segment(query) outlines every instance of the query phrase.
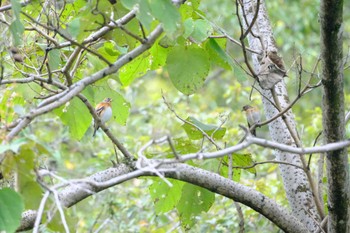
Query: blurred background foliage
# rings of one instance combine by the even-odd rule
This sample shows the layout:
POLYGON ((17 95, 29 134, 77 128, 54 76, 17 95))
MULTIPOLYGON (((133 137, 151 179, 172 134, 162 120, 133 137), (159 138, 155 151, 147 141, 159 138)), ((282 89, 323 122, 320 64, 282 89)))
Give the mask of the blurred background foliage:
MULTIPOLYGON (((88 88, 83 92, 94 105, 99 102, 107 95, 113 95, 113 99, 118 102, 113 109, 114 119, 107 124, 112 131, 131 153, 136 154, 141 147, 149 141, 167 135, 171 136, 182 154, 198 151, 201 147, 201 140, 190 140, 182 125, 164 102, 162 94, 178 115, 185 119, 192 117, 205 124, 218 126, 222 125, 226 130, 222 138, 217 140, 221 147, 232 146, 244 135, 238 124, 246 125, 245 118, 241 112, 242 106, 247 104, 259 106, 263 112, 260 96, 255 90, 249 102, 252 80, 236 66, 233 72, 224 60, 220 68, 217 61, 210 64, 210 71, 202 87, 193 95, 184 95, 175 88, 169 77, 168 70, 164 68, 165 61, 161 56, 163 47, 158 47, 153 53, 157 52, 159 59, 151 71, 136 71, 132 64, 125 67, 117 74, 109 76, 107 81, 100 81, 88 88)), ((38 118, 22 132, 20 141, 14 142, 5 163, 5 176, 13 166, 17 166, 20 188, 25 204, 25 209, 37 208, 41 199, 42 188, 35 182, 34 168, 44 167, 53 170, 64 179, 81 178, 112 166, 111 160, 121 159, 121 155, 115 152, 113 145, 101 131, 92 139, 92 125, 86 131, 77 126, 77 130, 67 126, 68 122, 77 117, 90 124, 92 118, 79 100, 75 99, 65 106, 38 118)), ((185 232, 184 228, 180 226, 178 213, 175 208, 165 212, 155 210, 159 207, 152 196, 152 184, 160 181, 155 178, 141 178, 127 182, 88 198, 72 208, 66 210, 69 226, 79 232, 95 231, 116 232, 185 232)), ((296 97, 299 83, 296 63, 302 61, 303 70, 301 78, 302 87, 312 74, 314 84, 320 80, 320 66, 311 74, 319 55, 319 32, 318 11, 320 2, 316 0, 275 0, 266 2, 277 45, 289 71, 286 81, 291 101, 296 97)), ((189 232, 236 232, 239 228, 239 219, 233 201, 220 196, 215 196, 215 201, 209 210, 198 214, 189 232)), ((39 85, 27 84, 17 84, 1 88, 0 107, 1 123, 6 124, 23 115, 39 102, 32 98, 43 92, 39 85)), ((304 96, 293 108, 304 146, 311 146, 322 128, 321 108, 322 92, 320 86, 304 96)), ((267 195, 283 206, 288 206, 277 166, 273 164, 264 164, 256 167, 254 171, 236 170, 234 179, 267 195)), ((205 27, 219 27, 234 38, 239 38, 240 30, 235 13, 235 6, 232 1, 224 0, 212 1, 188 1, 199 5, 197 10, 213 24, 205 27)), ((61 20, 67 23, 67 30, 73 32, 80 30, 75 36, 78 41, 84 39, 90 26, 86 23, 89 18, 102 22, 103 18, 94 15, 89 8, 80 6, 82 10, 77 13, 68 8, 61 16, 61 20)), ((112 61, 136 45, 134 40, 126 36, 117 36, 112 33, 107 35, 105 39, 120 38, 100 46, 99 51, 112 61)), ((252 210, 243 206, 246 232, 278 232, 277 228, 263 217, 252 210)), ((29 57, 25 58, 33 66, 40 64, 43 51, 33 34, 26 34, 25 42, 22 48, 29 57), (33 64, 32 56, 38 56, 37 64, 33 64)), ((349 76, 349 62, 350 2, 344 1, 344 37, 345 77, 349 76)), ((104 67, 99 59, 90 55, 75 75, 78 80, 104 67)), ((229 56, 244 65, 241 48, 223 39, 214 39, 229 56)), ((253 146, 243 152, 251 156, 254 161, 263 161, 273 159, 273 151, 253 146)), ((155 145, 146 151, 147 156, 153 158, 171 156, 168 145, 155 145)), ((225 173, 225 168, 219 169, 219 161, 194 161, 195 165, 225 173)), ((58 214, 55 220, 43 227, 45 232, 62 231, 58 214)), ((22 74, 7 60, 6 67, 14 78, 21 78, 22 74)), ((116 13, 120 17, 128 11, 126 1, 122 1, 125 7, 118 0, 116 13)), ((267 126, 258 129, 258 136, 269 139, 267 126)), ((349 79, 345 78, 346 103, 350 103, 349 79)), ((36 18, 34 3, 24 8, 36 18)), ((130 31, 139 30, 138 22, 126 25, 130 31)), ((51 65, 59 67, 66 56, 63 51, 62 60, 53 61, 51 65)), ((142 66, 148 59, 141 56, 136 66, 142 66)), ((206 150, 216 150, 213 146, 206 142, 205 146, 206 150)), ((1 55, 3 60, 10 59, 4 50, 1 55)), ((198 46, 210 46, 207 39, 198 46)), ((150 22, 144 27, 153 28, 155 23, 150 22)), ((195 20, 201 17, 194 13, 190 16, 195 20)), ((200 34, 194 36, 198 41, 202 39, 200 34)), ((83 4, 82 0, 75 4, 83 4)), ((125 33, 121 31, 113 33, 125 33)))

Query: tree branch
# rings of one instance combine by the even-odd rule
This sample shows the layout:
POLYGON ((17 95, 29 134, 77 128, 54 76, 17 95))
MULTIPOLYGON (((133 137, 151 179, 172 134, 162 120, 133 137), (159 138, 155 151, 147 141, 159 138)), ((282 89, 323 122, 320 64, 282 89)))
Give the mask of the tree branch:
MULTIPOLYGON (((162 171, 165 177, 171 178, 187 182, 207 189, 213 192, 224 196, 246 205, 260 213, 280 227, 284 232, 307 232, 307 229, 294 216, 290 214, 288 210, 281 207, 273 200, 251 188, 242 185, 211 172, 184 164, 173 163, 175 164, 164 164, 159 166, 158 170, 162 171)), ((139 170, 133 171, 128 167, 121 163, 117 168, 112 168, 102 171, 84 179, 72 181, 62 190, 58 192, 59 197, 63 206, 69 207, 75 204, 93 194, 131 179, 143 176, 155 176, 157 174, 139 170), (91 192, 86 192, 87 188, 91 192)), ((28 224, 26 230, 31 229, 32 225, 28 224)), ((23 225, 17 230, 24 230, 23 225)))
POLYGON ((5 140, 10 141, 23 129, 36 117, 40 115, 44 114, 64 104, 70 100, 75 96, 81 92, 87 86, 107 76, 116 72, 123 66, 144 52, 147 51, 161 34, 163 30, 161 26, 157 26, 155 30, 151 32, 148 38, 147 43, 142 44, 134 49, 123 56, 110 66, 99 71, 73 84, 70 88, 65 90, 59 94, 52 97, 46 100, 39 104, 37 108, 30 111, 30 113, 23 117, 18 125, 6 136, 5 140), (50 104, 45 104, 47 102, 50 104))

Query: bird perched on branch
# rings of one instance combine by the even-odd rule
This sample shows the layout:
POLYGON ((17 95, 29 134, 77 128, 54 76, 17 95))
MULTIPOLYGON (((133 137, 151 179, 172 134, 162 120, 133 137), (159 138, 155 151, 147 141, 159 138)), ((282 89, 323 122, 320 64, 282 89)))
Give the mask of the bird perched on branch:
MULTIPOLYGON (((112 99, 110 98, 106 98, 100 103, 96 105, 95 111, 98 116, 103 124, 109 120, 112 116, 112 110, 111 105, 112 99)), ((94 129, 93 138, 99 128, 99 126, 95 120, 94 125, 94 129)))
MULTIPOLYGON (((245 111, 246 116, 248 125, 249 128, 255 124, 260 123, 261 119, 260 112, 258 108, 250 106, 251 105, 245 105, 244 107, 243 105, 242 111, 245 111)), ((254 128, 252 131, 251 129, 251 134, 255 136, 256 136, 256 131, 254 128)))

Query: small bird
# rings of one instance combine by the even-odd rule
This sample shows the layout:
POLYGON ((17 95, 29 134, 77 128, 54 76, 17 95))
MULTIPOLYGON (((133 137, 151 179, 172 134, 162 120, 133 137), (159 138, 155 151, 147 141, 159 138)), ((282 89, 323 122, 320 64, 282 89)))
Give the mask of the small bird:
MULTIPOLYGON (((245 105, 244 107, 243 105, 242 111, 245 111, 249 129, 252 125, 259 123, 260 123, 261 119, 260 112, 258 108, 250 106, 251 105, 245 105)), ((254 128, 252 131, 251 129, 251 134, 255 136, 256 136, 256 131, 254 128)))
MULTIPOLYGON (((112 116, 112 110, 111 105, 112 99, 110 98, 105 98, 101 103, 97 104, 95 109, 96 113, 100 119, 103 124, 109 120, 112 116)), ((99 126, 95 120, 94 125, 94 129, 93 138, 99 128, 99 126)))

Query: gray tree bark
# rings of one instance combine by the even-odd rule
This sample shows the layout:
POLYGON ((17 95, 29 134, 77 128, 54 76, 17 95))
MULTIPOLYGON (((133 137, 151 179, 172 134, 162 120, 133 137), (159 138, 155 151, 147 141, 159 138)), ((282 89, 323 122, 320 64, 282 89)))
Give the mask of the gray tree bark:
MULTIPOLYGON (((322 73, 322 81, 324 90, 323 101, 323 122, 325 143, 335 142, 345 139, 345 133, 344 95, 343 72, 343 0, 322 0, 320 11, 321 35, 321 45, 322 73)), ((350 232, 350 218, 349 209, 350 205, 349 194, 349 167, 347 149, 343 149, 326 153, 326 159, 328 183, 328 209, 329 213, 328 224, 328 232, 350 232)))
MULTIPOLYGON (((316 206, 315 196, 312 191, 312 177, 303 170, 287 165, 279 165, 286 193, 292 212, 311 232, 315 232, 319 227, 317 222, 319 222, 323 212, 319 204, 319 209, 316 206)), ((257 51, 266 52, 273 52, 277 50, 269 18, 266 9, 264 1, 260 1, 259 11, 254 26, 251 28, 255 35, 248 34, 249 47, 257 51), (256 36, 260 36, 261 40, 258 38, 256 36), (263 46, 261 45, 262 40, 263 46)), ((281 117, 272 122, 268 125, 270 134, 273 140, 280 143, 298 147, 302 146, 297 133, 295 120, 292 111, 289 110, 281 117)), ((263 106, 265 111, 266 119, 269 119, 273 117, 290 104, 285 82, 283 80, 275 85, 271 90, 261 90, 263 106), (272 104, 273 102, 279 109, 272 104)), ((276 160, 294 164, 302 167, 306 167, 303 156, 276 150, 275 153, 276 160)), ((254 17, 257 9, 257 1, 243 0, 244 12, 249 23, 244 26, 248 28, 254 17)), ((260 60, 256 54, 252 54, 252 58, 256 75, 260 69, 260 60)), ((242 18, 242 22, 246 21, 242 18)))

